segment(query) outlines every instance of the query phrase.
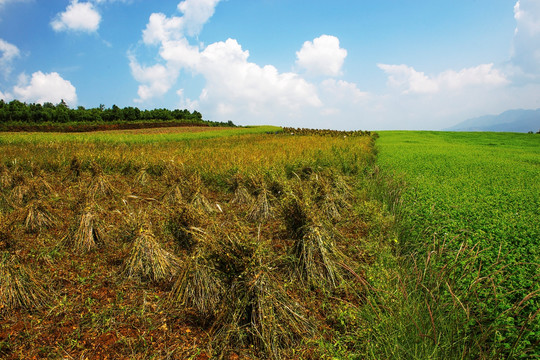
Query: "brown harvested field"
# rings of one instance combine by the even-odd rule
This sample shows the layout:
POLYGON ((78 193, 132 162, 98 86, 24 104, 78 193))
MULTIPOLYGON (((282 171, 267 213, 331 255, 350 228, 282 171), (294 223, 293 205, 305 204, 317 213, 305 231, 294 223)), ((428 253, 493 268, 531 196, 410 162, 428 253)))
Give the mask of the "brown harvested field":
POLYGON ((228 359, 289 358, 318 359, 327 355, 324 344, 338 341, 343 326, 341 318, 364 303, 363 268, 372 256, 366 244, 373 222, 363 221, 363 216, 384 223, 390 220, 378 214, 381 209, 357 190, 356 176, 369 166, 373 142, 370 136, 354 138, 257 134, 185 141, 125 143, 116 134, 150 134, 212 131, 224 128, 188 128, 106 131, 106 136, 111 142, 93 142, 91 137, 69 135, 65 138, 78 140, 62 142, 51 134, 23 143, 0 143, 0 302, 0 359, 55 358, 98 359, 204 359, 218 357, 228 359))

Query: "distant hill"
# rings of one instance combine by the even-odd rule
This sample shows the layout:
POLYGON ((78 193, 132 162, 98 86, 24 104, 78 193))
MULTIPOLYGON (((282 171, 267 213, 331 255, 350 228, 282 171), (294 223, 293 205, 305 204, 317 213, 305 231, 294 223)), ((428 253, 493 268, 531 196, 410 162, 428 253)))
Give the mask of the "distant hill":
POLYGON ((497 115, 488 115, 475 118, 469 119, 449 128, 444 129, 448 131, 484 131, 507 132, 527 132, 532 131, 536 132, 540 130, 540 109, 532 110, 527 110, 520 109, 516 110, 510 110, 497 115))

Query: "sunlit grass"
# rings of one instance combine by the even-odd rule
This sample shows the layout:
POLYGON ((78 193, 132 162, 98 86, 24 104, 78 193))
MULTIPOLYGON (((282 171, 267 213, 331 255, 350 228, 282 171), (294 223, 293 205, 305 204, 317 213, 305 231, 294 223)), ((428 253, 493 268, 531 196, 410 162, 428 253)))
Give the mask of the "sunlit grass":
POLYGON ((94 143, 117 144, 153 144, 163 142, 204 139, 232 136, 264 133, 269 132, 276 132, 282 129, 274 126, 252 126, 254 127, 231 128, 221 128, 215 129, 203 127, 204 131, 186 131, 192 128, 174 128, 175 131, 158 133, 150 130, 147 134, 135 133, 129 133, 126 131, 119 130, 79 133, 54 133, 32 132, 25 133, 19 132, 12 132, 0 133, 0 144, 25 144, 29 143, 33 144, 54 142, 55 144, 67 142, 94 143))
MULTIPOLYGON (((399 224, 398 253, 407 257, 402 264, 403 297, 408 293, 407 311, 425 314, 423 335, 432 337, 442 336, 431 344, 429 340, 422 343, 429 346, 416 349, 425 356, 425 351, 437 353, 451 347, 448 341, 458 341, 462 350, 462 356, 478 358, 524 358, 537 357, 540 341, 540 296, 540 167, 540 136, 533 134, 496 133, 404 132, 380 132, 378 163, 383 174, 399 177, 407 184, 398 191, 400 200, 396 202, 392 185, 377 195, 395 211, 399 224), (447 316, 446 302, 454 302, 456 316, 441 323, 447 316), (429 283, 415 280, 423 274, 432 274, 429 283), (417 295, 429 290, 425 294, 413 301, 417 295), (422 284, 424 290, 413 284, 422 284)), ((401 331, 399 341, 392 339, 396 344, 413 346, 407 328, 416 326, 410 320, 402 319, 397 328, 394 320, 388 320, 390 326, 401 331)), ((421 323, 421 317, 415 316, 414 321, 421 323)))

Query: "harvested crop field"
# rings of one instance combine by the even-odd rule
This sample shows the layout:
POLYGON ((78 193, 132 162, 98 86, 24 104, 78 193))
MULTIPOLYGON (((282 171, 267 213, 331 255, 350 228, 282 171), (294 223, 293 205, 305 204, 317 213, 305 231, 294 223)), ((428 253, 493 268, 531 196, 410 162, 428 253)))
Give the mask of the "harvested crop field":
POLYGON ((392 219, 384 217, 382 209, 357 188, 356 175, 368 168, 373 160, 371 136, 335 137, 257 134, 146 143, 139 134, 130 134, 130 142, 119 136, 113 141, 81 141, 80 134, 51 142, 51 133, 30 141, 32 133, 15 142, 9 138, 3 146, 0 170, 1 264, 2 278, 0 300, 0 354, 6 359, 41 358, 205 358, 220 356, 227 358, 321 358, 326 352, 324 344, 340 336, 341 314, 352 306, 360 306, 365 298, 364 268, 373 256, 366 240, 374 228, 387 230, 392 219), (358 221, 362 215, 380 219, 373 221, 358 221))
POLYGON ((230 130, 230 128, 224 127, 215 127, 193 126, 173 126, 169 127, 152 128, 138 129, 123 129, 119 130, 99 131, 95 131, 91 133, 119 134, 165 134, 188 133, 193 133, 226 130, 230 130))

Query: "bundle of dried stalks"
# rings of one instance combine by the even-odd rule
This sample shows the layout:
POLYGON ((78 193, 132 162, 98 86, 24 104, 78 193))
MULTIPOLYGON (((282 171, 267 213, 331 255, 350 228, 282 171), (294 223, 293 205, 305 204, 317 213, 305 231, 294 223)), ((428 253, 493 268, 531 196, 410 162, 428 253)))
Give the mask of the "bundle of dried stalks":
POLYGON ((151 231, 147 230, 142 230, 134 241, 129 254, 125 261, 121 272, 124 277, 137 279, 154 281, 167 280, 176 274, 179 268, 179 260, 172 254, 163 249, 157 241, 151 231))
POLYGON ((329 193, 325 195, 325 196, 320 205, 319 205, 322 212, 329 220, 334 221, 338 221, 342 219, 342 215, 344 210, 348 209, 352 206, 342 197, 333 193, 329 193))
POLYGON ((346 200, 350 200, 350 199, 353 195, 353 191, 351 186, 345 177, 339 174, 334 174, 332 177, 332 185, 335 190, 346 200))
POLYGON ((254 202, 253 197, 244 185, 239 185, 236 189, 234 193, 234 196, 232 202, 241 205, 250 205, 254 202))
POLYGON ((9 194, 9 197, 13 204, 17 206, 24 206, 34 195, 31 188, 28 184, 23 184, 21 185, 17 185, 12 188, 9 194))
POLYGON ((275 276, 271 264, 276 260, 269 243, 258 238, 254 238, 248 229, 237 221, 227 224, 227 233, 223 232, 224 226, 218 226, 205 232, 200 232, 197 252, 185 269, 175 286, 175 294, 177 301, 196 308, 205 321, 212 319, 213 346, 217 355, 224 356, 231 348, 253 348, 259 357, 279 358, 284 350, 293 348, 302 337, 310 333, 311 325, 300 306, 289 296, 281 285, 281 280, 275 276))
POLYGON ((146 167, 142 167, 138 172, 135 177, 135 181, 139 184, 144 186, 144 185, 148 184, 149 180, 149 175, 146 167))
POLYGON ((179 184, 174 184, 176 185, 171 186, 163 195, 161 199, 167 204, 172 206, 176 206, 180 205, 184 203, 184 197, 181 190, 179 184))
POLYGON ((172 160, 165 165, 165 169, 163 174, 165 182, 167 185, 171 186, 180 182, 186 177, 185 170, 183 167, 183 164, 179 164, 175 163, 172 160))
POLYGON ((287 294, 280 284, 280 280, 273 276, 269 266, 259 264, 249 268, 233 283, 226 300, 226 305, 213 326, 214 331, 213 342, 216 347, 217 352, 223 355, 231 348, 254 348, 257 356, 280 359, 284 351, 293 349, 303 337, 309 337, 312 330, 312 325, 305 314, 304 309, 287 294))
POLYGON ((104 245, 104 241, 100 224, 98 219, 94 213, 93 214, 88 208, 82 216, 78 227, 76 231, 68 240, 67 245, 73 248, 77 252, 82 253, 91 251, 104 245))
POLYGON ((12 230, 10 227, 10 225, 5 217, 0 213, 0 250, 7 250, 11 248, 14 244, 14 240, 12 236, 12 230))
POLYGON ((295 241, 292 248, 292 252, 297 260, 297 264, 296 273, 311 286, 320 287, 320 286, 333 288, 339 284, 342 280, 340 262, 342 262, 344 255, 339 251, 334 243, 332 234, 322 226, 314 225, 307 225, 302 230, 303 236, 295 241))
POLYGON ((15 256, 5 253, 0 256, 0 311, 8 311, 19 308, 26 309, 33 309, 45 305, 47 302, 48 295, 43 288, 34 277, 31 271, 21 264, 15 256))
POLYGON ((116 190, 110 181, 108 177, 101 172, 97 172, 92 178, 89 184, 87 189, 88 197, 91 199, 95 199, 99 197, 109 197, 116 193, 116 190))
POLYGON ((247 219, 251 221, 264 222, 274 217, 274 211, 273 207, 271 203, 271 199, 273 199, 273 196, 267 188, 263 187, 260 192, 255 201, 252 205, 247 215, 247 219))
POLYGON ((35 192, 45 195, 51 194, 53 192, 53 188, 43 175, 39 175, 41 176, 36 177, 32 183, 32 187, 33 187, 35 192))
POLYGON ((24 221, 24 225, 27 232, 37 232, 45 228, 49 228, 53 227, 56 219, 44 204, 40 201, 32 201, 26 208, 26 213, 24 221))
POLYGON ((191 308, 195 309, 203 321, 213 318, 218 312, 221 306, 225 288, 221 274, 207 261, 200 252, 184 262, 183 266, 169 296, 169 301, 172 306, 176 307, 191 308))
POLYGON ((41 196, 50 194, 53 190, 51 186, 42 176, 37 176, 39 177, 23 179, 22 181, 17 181, 17 183, 11 190, 9 195, 11 200, 15 205, 20 207, 23 206, 33 199, 37 199, 41 196))
POLYGON ((347 200, 350 195, 350 189, 344 180, 339 176, 332 174, 326 175, 315 173, 311 176, 309 183, 313 199, 323 213, 329 220, 338 221, 342 218, 342 214, 343 210, 350 207, 350 205, 347 200))
POLYGON ((192 206, 205 212, 210 213, 214 212, 214 208, 212 205, 200 189, 199 190, 195 192, 192 198, 191 203, 192 206))
POLYGON ((67 174, 64 179, 65 180, 70 180, 74 181, 79 179, 82 171, 82 165, 78 158, 77 157, 73 157, 70 163, 69 169, 67 174))
POLYGON ((13 179, 11 174, 9 170, 3 164, 1 165, 0 166, 0 189, 7 189, 11 187, 13 183, 13 179))
POLYGON ((176 243, 184 250, 191 251, 196 243, 197 242, 193 235, 192 229, 200 227, 207 222, 207 217, 206 213, 199 209, 185 203, 181 208, 173 210, 166 224, 166 227, 173 237, 176 243))
POLYGON ((313 208, 309 205, 309 201, 305 200, 301 191, 299 195, 295 194, 295 191, 291 191, 281 202, 280 207, 280 213, 288 233, 291 238, 296 239, 300 238, 303 236, 302 232, 309 221, 309 219, 312 215, 313 208))

